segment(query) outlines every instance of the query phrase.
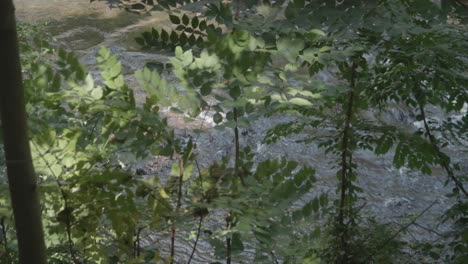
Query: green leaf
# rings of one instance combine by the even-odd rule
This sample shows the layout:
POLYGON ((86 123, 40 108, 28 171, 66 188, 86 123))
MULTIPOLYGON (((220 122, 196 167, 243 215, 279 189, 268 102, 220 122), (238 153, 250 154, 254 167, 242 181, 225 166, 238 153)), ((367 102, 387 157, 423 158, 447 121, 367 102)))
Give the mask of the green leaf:
POLYGON ((205 83, 201 86, 200 91, 201 95, 206 96, 210 94, 212 90, 212 86, 214 85, 214 82, 207 82, 205 83))
POLYGON ((192 64, 193 60, 193 55, 191 50, 186 50, 188 51, 184 52, 183 60, 182 61, 182 65, 185 67, 190 66, 188 65, 192 64))
POLYGON ((108 80, 103 83, 107 86, 105 87, 108 87, 110 89, 114 90, 118 88, 115 83, 115 82, 111 80, 108 80))
POLYGON ((192 20, 191 22, 192 28, 196 29, 197 28, 199 24, 199 20, 198 17, 195 16, 192 20))
POLYGON ((237 232, 236 232, 232 234, 232 252, 236 254, 238 254, 244 251, 244 246, 239 233, 237 232))
POLYGON ((144 38, 140 37, 136 37, 135 40, 137 43, 138 44, 142 46, 146 45, 145 44, 145 42, 144 38))
POLYGON ((93 78, 91 74, 88 74, 85 79, 85 82, 83 88, 87 91, 89 92, 90 91, 94 88, 94 82, 93 78))
POLYGON ((107 59, 110 55, 110 53, 108 49, 103 46, 101 46, 98 53, 99 53, 99 54, 102 58, 107 59))
POLYGON ((117 87, 121 87, 125 85, 125 81, 124 80, 123 75, 119 74, 121 75, 116 76, 118 77, 114 79, 115 84, 117 87))
POLYGON ((101 87, 97 87, 92 90, 91 95, 94 99, 98 100, 102 98, 103 96, 103 91, 101 87))
POLYGON ((234 118, 234 116, 233 111, 230 111, 226 113, 226 118, 228 121, 232 121, 234 118))
POLYGON ((160 36, 162 41, 164 42, 168 42, 169 38, 169 36, 168 32, 163 29, 162 28, 160 36))
POLYGON ((51 87, 52 88, 51 91, 59 91, 62 83, 62 81, 61 77, 59 73, 56 73, 53 80, 51 87))
POLYGON ((118 63, 116 63, 110 68, 109 72, 111 77, 113 78, 118 76, 121 72, 121 65, 119 61, 118 63))
POLYGON ((299 8, 297 9, 303 8, 305 4, 305 0, 294 0, 294 7, 299 8))
POLYGON ((50 167, 50 171, 54 177, 60 177, 62 173, 62 166, 59 164, 55 164, 50 167))
POLYGON ((170 21, 174 24, 180 24, 181 21, 179 17, 175 15, 169 15, 170 21))
POLYGON ((174 31, 172 31, 170 37, 170 41, 175 44, 178 42, 179 38, 176 32, 174 31))
POLYGON ((311 106, 312 104, 311 102, 305 99, 301 98, 293 98, 289 100, 290 103, 301 106, 311 106))
POLYGON ((181 59, 183 59, 183 49, 179 46, 178 45, 175 49, 175 54, 176 58, 181 59))
POLYGON ((237 98, 241 95, 241 90, 239 86, 235 86, 233 87, 229 90, 229 94, 232 98, 236 99, 237 98))
POLYGON ((148 44, 153 42, 153 38, 151 33, 149 32, 143 32, 142 35, 145 42, 148 43, 148 44))
POLYGON ((303 50, 305 46, 304 40, 299 38, 284 37, 277 39, 277 47, 278 51, 286 57, 290 62, 294 62, 299 54, 299 51, 303 50))
POLYGON ((173 177, 179 177, 180 175, 180 169, 179 162, 174 162, 172 165, 171 171, 170 171, 169 175, 173 177))
POLYGON ((72 157, 65 157, 62 161, 63 166, 68 167, 66 168, 70 168, 76 164, 76 162, 74 158, 72 157))
POLYGON ((314 212, 318 212, 320 208, 319 198, 318 200, 318 198, 314 198, 312 201, 311 207, 312 205, 312 209, 314 212))
POLYGON ((182 32, 179 37, 179 43, 182 47, 183 46, 186 44, 187 44, 188 37, 187 37, 185 33, 182 32))
POLYGON ((325 194, 321 194, 319 198, 319 203, 321 207, 325 207, 328 203, 328 199, 327 194, 323 193, 325 194))
POLYGON ((245 112, 248 114, 254 112, 255 108, 255 107, 252 103, 248 102, 245 105, 245 112))
POLYGON ((194 169, 194 165, 196 164, 193 163, 191 163, 187 166, 186 167, 184 171, 184 176, 183 180, 186 181, 190 179, 192 175, 192 173, 194 169))
POLYGON ((222 115, 218 112, 216 113, 215 113, 213 117, 213 121, 217 124, 221 123, 223 119, 222 115))
POLYGON ((310 41, 315 41, 320 39, 327 36, 326 35, 323 31, 322 31, 318 29, 313 29, 305 33, 304 37, 310 41))
POLYGON ((184 30, 184 32, 189 33, 194 33, 195 32, 193 28, 189 27, 186 27, 184 30))
POLYGON ((196 40, 196 45, 199 47, 203 47, 205 42, 204 41, 203 37, 201 36, 199 36, 196 40))
POLYGON ((154 41, 159 39, 159 32, 154 28, 152 28, 151 31, 151 35, 153 39, 152 40, 154 41))
POLYGON ((207 27, 207 23, 206 20, 202 20, 199 25, 199 29, 203 31, 205 31, 207 27))
POLYGON ((191 34, 189 38, 188 37, 188 41, 189 45, 194 46, 196 43, 196 39, 194 35, 195 34, 191 34))
POLYGON ((243 128, 247 128, 251 127, 251 125, 248 119, 244 117, 243 117, 239 119, 237 123, 238 127, 243 128))
POLYGON ((188 25, 190 21, 189 17, 185 14, 182 16, 182 23, 186 26, 188 25))
POLYGON ((65 49, 61 48, 59 49, 59 53, 58 53, 60 58, 65 61, 67 60, 67 51, 66 53, 65 49))

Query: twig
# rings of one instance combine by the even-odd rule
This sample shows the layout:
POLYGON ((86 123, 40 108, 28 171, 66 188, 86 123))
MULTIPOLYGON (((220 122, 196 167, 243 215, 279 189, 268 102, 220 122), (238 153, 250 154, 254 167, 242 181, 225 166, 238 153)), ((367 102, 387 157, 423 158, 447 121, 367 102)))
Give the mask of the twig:
MULTIPOLYGON (((349 166, 348 171, 347 183, 348 185, 347 187, 348 191, 348 195, 350 199, 350 201, 352 197, 350 197, 352 194, 353 193, 351 180, 350 181, 350 176, 351 178, 353 173, 352 164, 353 152, 350 151, 349 155, 348 166, 349 166)), ((354 214, 352 206, 352 204, 350 204, 348 211, 348 225, 355 221, 354 220, 353 216, 354 214)), ((357 210, 356 214, 365 206, 365 202, 364 205, 357 210)), ((352 135, 349 136, 349 141, 351 141, 353 140, 352 135)))
POLYGON ((235 139, 235 169, 235 174, 240 180, 242 185, 245 186, 244 178, 243 177, 241 173, 239 173, 239 169, 240 149, 239 137, 238 126, 238 117, 237 108, 234 107, 233 112, 234 119, 235 123, 234 131, 235 139))
POLYGON ((170 263, 172 264, 174 263, 175 247, 175 241, 176 229, 174 221, 174 219, 172 220, 173 222, 171 228, 171 238, 170 255, 170 263))
MULTIPOLYGON (((410 235, 408 236, 412 236, 411 237, 414 241, 418 241, 414 235, 408 230, 405 231, 410 235)), ((399 226, 401 227, 405 226, 399 223, 394 222, 394 224, 399 226)))
POLYGON ((275 263, 275 264, 279 264, 279 263, 273 251, 270 252, 270 253, 275 263))
POLYGON ((187 263, 188 264, 190 264, 196 250, 197 244, 198 243, 201 232, 201 228, 203 219, 203 216, 200 216, 200 219, 198 225, 197 233, 196 237, 191 254, 187 263))
MULTIPOLYGON (((182 186, 184 174, 184 161, 182 157, 180 157, 179 162, 179 176, 178 193, 177 202, 175 211, 175 215, 177 218, 177 215, 181 206, 182 190, 182 186)), ((175 248, 175 240, 176 232, 175 217, 173 220, 171 231, 171 235, 170 264, 174 264, 175 248)))
MULTIPOLYGON (((365 202, 354 212, 352 213, 356 215, 367 205, 367 202, 365 202)), ((349 219, 347 223, 345 224, 347 225, 351 224, 352 220, 353 219, 349 219)))
POLYGON ((94 123, 94 124, 90 133, 89 134, 87 139, 90 140, 91 140, 94 134, 95 128, 96 130, 97 125, 101 118, 101 116, 99 116, 95 118, 97 120, 94 123))
POLYGON ((136 239, 134 243, 134 254, 135 258, 138 258, 140 255, 140 245, 141 239, 140 234, 141 236, 141 232, 144 228, 143 227, 139 227, 136 232, 136 239))
MULTIPOLYGON (((79 263, 77 256, 75 254, 73 247, 74 246, 71 233, 71 218, 70 216, 71 212, 71 208, 68 207, 68 200, 65 191, 63 190, 63 186, 59 179, 59 175, 58 177, 51 168, 51 164, 45 159, 44 155, 39 149, 37 145, 34 141, 31 141, 34 146, 36 149, 39 155, 49 169, 59 189, 64 203, 65 222, 68 244, 69 249, 70 253, 70 256, 72 259, 74 263, 79 263)), ((58 160, 58 156, 54 155, 56 159, 57 160, 58 160)))
POLYGON ((444 168, 448 175, 451 180, 455 183, 456 187, 464 193, 465 197, 468 197, 468 193, 465 189, 462 182, 460 182, 458 178, 454 175, 453 171, 450 166, 450 165, 444 155, 440 150, 437 144, 436 139, 432 134, 429 126, 426 119, 427 119, 425 113, 423 105, 419 104, 419 107, 424 125, 425 130, 429 138, 431 144, 439 159, 439 164, 444 168))
POLYGON ((349 176, 351 172, 350 170, 352 166, 348 163, 347 159, 351 159, 351 152, 348 158, 348 149, 350 142, 350 137, 349 133, 352 133, 351 121, 353 110, 354 95, 355 83, 355 78, 357 65, 354 62, 351 67, 350 90, 347 95, 348 99, 348 106, 346 112, 345 125, 344 125, 342 145, 341 154, 341 189, 339 209, 338 220, 339 225, 341 230, 340 232, 341 248, 344 252, 342 255, 343 259, 348 257, 347 247, 348 249, 347 240, 347 228, 344 222, 345 213, 346 207, 346 195, 349 194, 349 176))
MULTIPOLYGON (((402 232, 408 229, 408 227, 409 227, 415 223, 417 219, 418 219, 423 215, 424 215, 426 211, 427 211, 438 202, 435 199, 433 202, 422 211, 408 223, 400 228, 398 231, 383 243, 380 246, 376 247, 376 252, 384 248, 392 241, 402 232)), ((367 257, 370 258, 370 257, 371 256, 367 257)))
POLYGON ((2 231, 3 241, 5 251, 5 255, 6 253, 8 260, 9 258, 9 252, 8 247, 7 232, 5 222, 5 217, 2 217, 0 223, 2 231))
POLYGON ((425 227, 415 222, 414 221, 414 225, 429 232, 436 234, 437 236, 444 237, 443 235, 434 230, 427 227, 425 227))
POLYGON ((240 2, 241 2, 240 0, 236 0, 236 6, 235 19, 238 19, 240 14, 240 2))
MULTIPOLYGON (((195 157, 195 165, 196 165, 200 180, 200 182, 199 183, 201 188, 203 188, 203 178, 199 164, 197 159, 195 157)), ((202 191, 202 196, 204 196, 203 189, 202 191)))
MULTIPOLYGON (((199 127, 200 131, 202 129, 204 124, 206 121, 206 116, 207 118, 206 113, 199 127)), ((198 134, 194 141, 194 145, 195 144, 198 142, 198 138, 199 139, 201 134, 198 134)), ((208 109, 205 111, 210 111, 211 107, 211 105, 208 105, 208 109)))
MULTIPOLYGON (((230 236, 227 236, 226 241, 226 264, 231 264, 232 253, 231 246, 232 245, 230 236)), ((232 220, 232 211, 229 211, 228 215, 226 217, 226 228, 227 230, 231 230, 232 220)))

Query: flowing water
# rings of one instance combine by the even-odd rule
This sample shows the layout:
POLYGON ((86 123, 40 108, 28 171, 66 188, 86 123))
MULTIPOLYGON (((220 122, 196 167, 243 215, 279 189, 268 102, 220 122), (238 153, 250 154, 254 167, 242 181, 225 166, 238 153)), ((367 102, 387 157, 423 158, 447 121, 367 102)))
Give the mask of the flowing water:
MULTIPOLYGON (((48 22, 48 30, 55 36, 57 43, 79 54, 82 61, 95 73, 95 56, 101 44, 107 47, 113 52, 118 55, 130 86, 134 87, 137 100, 143 100, 143 94, 133 76, 134 71, 142 68, 148 63, 156 63, 163 65, 169 62, 169 55, 164 53, 154 53, 141 51, 133 39, 140 32, 152 26, 157 28, 167 27, 169 23, 165 14, 155 12, 150 15, 138 15, 120 10, 114 1, 101 2, 97 1, 90 3, 84 0, 15 0, 18 22, 48 22)), ((440 216, 453 202, 444 196, 451 191, 451 186, 445 186, 446 175, 442 169, 434 168, 432 176, 424 176, 404 168, 398 169, 392 165, 392 158, 390 154, 378 157, 367 151, 359 151, 354 160, 358 164, 359 184, 365 191, 363 197, 366 201, 365 211, 372 212, 381 223, 401 223, 409 216, 418 214, 435 201, 437 202, 418 220, 418 224, 431 229, 435 229, 441 233, 448 230, 447 226, 441 225, 436 228, 440 216)), ((305 145, 301 143, 296 143, 294 139, 301 139, 301 134, 294 138, 282 139, 271 145, 261 144, 265 131, 277 122, 265 117, 254 122, 251 128, 243 131, 241 141, 242 145, 248 145, 257 150, 259 160, 284 157, 315 167, 317 171, 317 183, 313 193, 325 192, 334 198, 336 182, 335 171, 330 164, 336 158, 327 154, 315 144, 305 145)), ((201 166, 205 166, 225 155, 233 155, 233 136, 231 132, 209 129, 213 125, 209 112, 204 118, 188 124, 183 122, 183 117, 168 114, 170 124, 180 136, 197 138, 198 152, 201 166), (206 132, 197 136, 191 131, 195 128, 203 128, 206 132)), ((387 121, 413 132, 418 124, 411 115, 396 105, 383 116, 387 121)), ((185 263, 191 251, 192 241, 184 239, 188 234, 179 234, 177 241, 177 263, 185 263)), ((139 165, 146 174, 166 172, 170 166, 169 160, 155 159, 139 165)), ((410 230, 411 234, 404 238, 410 242, 419 240, 430 241, 438 236, 414 225, 410 230)), ((206 242, 201 241, 192 263, 207 263, 213 259, 210 247, 206 242)), ((467 147, 460 146, 446 149, 456 161, 467 163, 467 147)), ((146 243, 159 243, 163 252, 167 254, 169 237, 169 233, 150 237, 146 243)), ((203 228, 211 229, 223 228, 223 224, 216 221, 208 221, 203 228)), ((433 108, 430 112, 433 116, 442 118, 444 114, 433 108)), ((248 257, 253 252, 246 252, 244 257, 248 257)), ((291 117, 284 117, 280 120, 286 120, 291 117)))

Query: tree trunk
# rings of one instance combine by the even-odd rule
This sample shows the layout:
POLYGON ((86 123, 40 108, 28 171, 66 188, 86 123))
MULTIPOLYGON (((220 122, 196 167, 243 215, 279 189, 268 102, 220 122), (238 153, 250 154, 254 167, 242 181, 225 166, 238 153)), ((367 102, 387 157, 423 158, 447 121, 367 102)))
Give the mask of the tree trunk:
POLYGON ((31 158, 25 108, 24 95, 18 49, 13 0, 0 0, 0 106, 8 179, 16 229, 19 251, 19 264, 46 264, 45 246, 41 218, 41 213, 38 196, 38 188, 31 158))

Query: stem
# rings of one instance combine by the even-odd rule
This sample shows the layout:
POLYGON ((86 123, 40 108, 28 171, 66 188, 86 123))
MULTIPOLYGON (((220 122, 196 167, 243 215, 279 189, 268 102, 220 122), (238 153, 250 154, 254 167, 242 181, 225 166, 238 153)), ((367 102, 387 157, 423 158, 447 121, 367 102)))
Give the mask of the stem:
POLYGON ((270 252, 270 253, 275 263, 275 264, 279 264, 279 263, 273 251, 270 252))
MULTIPOLYGON (((207 117, 207 115, 205 115, 200 124, 199 129, 201 130, 203 127, 206 121, 207 117)), ((201 135, 201 133, 198 133, 197 136, 194 141, 194 144, 195 146, 198 141, 201 135)), ((209 112, 211 109, 211 105, 208 105, 207 110, 206 108, 206 112, 209 112)))
POLYGON ((8 241, 7 238, 7 231, 5 223, 5 217, 2 217, 0 223, 2 231, 2 235, 3 239, 5 254, 6 254, 8 259, 9 259, 8 241))
POLYGON ((176 228, 174 223, 173 222, 171 229, 171 240, 170 257, 170 263, 172 264, 174 263, 175 245, 175 240, 176 228))
MULTIPOLYGON (((178 195, 177 202, 175 211, 176 217, 178 213, 181 206, 182 191, 182 187, 184 172, 184 162, 182 158, 180 158, 179 161, 179 168, 180 172, 179 174, 178 195)), ((170 264, 174 264, 175 246, 175 242, 176 230, 175 219, 173 219, 173 221, 171 231, 171 235, 170 264)))
POLYGON ((447 173, 449 178, 455 183, 456 187, 464 193, 465 197, 468 197, 468 193, 465 189, 462 182, 455 176, 453 171, 451 167, 450 166, 449 161, 441 151, 437 144, 437 141, 433 134, 432 136, 431 130, 427 122, 425 113, 424 108, 422 104, 419 104, 419 107, 424 125, 425 130, 427 134, 431 144, 439 159, 439 164, 444 168, 447 173))
POLYGON ((235 18, 238 19, 240 14, 240 0, 236 0, 236 9, 235 18))
MULTIPOLYGON (((349 179, 350 174, 351 176, 353 172, 352 165, 352 161, 353 153, 351 152, 349 153, 348 168, 348 177, 349 179)), ((351 205, 348 209, 348 222, 350 223, 354 222, 353 215, 353 209, 351 205)), ((351 180, 347 179, 349 180, 347 181, 348 187, 347 185, 348 190, 348 194, 350 199, 354 199, 350 196, 354 193, 353 192, 351 180)), ((352 135, 350 135, 350 141, 352 141, 352 135)))
POLYGON ((99 122, 101 117, 99 116, 98 116, 95 121, 92 129, 88 136, 88 140, 91 140, 93 136, 98 123, 99 122))
MULTIPOLYGON (((232 253, 231 246, 232 245, 231 238, 229 235, 226 239, 226 252, 227 250, 226 257, 226 264, 231 264, 232 253)), ((231 229, 232 223, 232 211, 229 211, 228 215, 226 218, 226 229, 229 230, 231 229)))
POLYGON ((65 193, 61 187, 60 186, 60 191, 62 196, 64 200, 64 207, 66 217, 65 222, 66 220, 66 228, 68 243, 70 254, 70 255, 73 260, 73 261, 77 263, 77 260, 74 251, 73 247, 73 243, 71 233, 71 220, 70 213, 71 215, 71 210, 68 206, 68 202, 65 193))
POLYGON ((347 240, 347 230, 346 225, 344 220, 346 212, 345 211, 349 210, 349 205, 346 204, 346 196, 349 195, 349 176, 351 172, 351 164, 348 164, 347 158, 351 163, 351 153, 348 154, 348 150, 350 141, 351 125, 351 121, 353 109, 355 82, 356 68, 357 66, 354 62, 351 67, 350 91, 348 93, 348 106, 346 112, 346 116, 344 128, 343 133, 342 148, 341 153, 341 189, 339 211, 338 220, 340 232, 341 248, 344 252, 340 263, 345 263, 348 256, 347 247, 348 249, 347 240))
MULTIPOLYGON (((196 166, 199 176, 200 180, 199 182, 201 189, 203 186, 203 178, 199 164, 197 159, 195 159, 195 162, 196 166)), ((203 192, 202 191, 202 196, 204 196, 203 192)))
POLYGON ((188 261, 187 264, 190 264, 196 250, 197 244, 198 243, 201 232, 201 228, 203 219, 203 216, 200 216, 200 219, 198 225, 196 238, 194 243, 192 251, 188 261))
POLYGON ((144 229, 141 227, 137 229, 136 235, 136 239, 134 243, 134 257, 137 258, 140 256, 140 247, 141 237, 140 239, 141 231, 144 229))
MULTIPOLYGON (((243 177, 241 173, 239 173, 240 153, 240 149, 239 134, 237 120, 238 122, 238 117, 237 108, 233 108, 233 113, 235 124, 234 130, 235 142, 235 162, 234 166, 235 174, 240 179, 242 186, 245 186, 245 183, 243 177)), ((229 235, 226 239, 226 251, 227 249, 226 263, 229 264, 231 263, 232 253, 231 247, 232 245, 231 237, 229 235)), ((231 209, 226 217, 226 230, 230 230, 232 226, 232 211, 231 209)))
MULTIPOLYGON (((199 239, 201 233, 201 229, 204 215, 201 215, 200 218, 198 225, 196 238, 194 243, 192 251, 188 261, 187 264, 190 264, 196 250, 196 249, 199 239)), ((203 178, 199 164, 197 159, 195 159, 195 163, 197 168, 200 180, 199 184, 201 189, 203 186, 203 178)), ((203 192, 202 193, 202 197, 204 197, 205 196, 203 192)))
MULTIPOLYGON (((59 177, 61 176, 57 176, 51 168, 51 164, 46 160, 43 154, 39 149, 37 145, 34 141, 31 141, 34 146, 36 149, 39 155, 49 169, 59 189, 62 198, 64 203, 65 221, 65 225, 66 229, 68 246, 69 250, 70 256, 74 263, 78 263, 78 259, 76 255, 75 254, 73 247, 73 242, 71 232, 71 208, 68 207, 68 202, 66 194, 64 190, 63 191, 63 186, 60 182, 59 177)), ((56 156, 54 157, 58 160, 56 156)))
MULTIPOLYGON (((376 251, 372 251, 374 252, 374 254, 378 252, 384 248, 402 232, 412 225, 423 215, 433 206, 437 203, 437 200, 434 200, 433 202, 422 211, 408 223, 402 227, 393 235, 381 244, 380 246, 376 247, 376 251)), ((370 256, 369 256, 368 259, 372 257, 370 256)))
POLYGON ((245 186, 245 183, 243 177, 241 173, 239 173, 240 150, 239 136, 238 125, 237 126, 238 116, 237 109, 235 108, 233 109, 233 113, 235 124, 234 130, 235 140, 235 175, 239 177, 240 180, 242 185, 245 186))
POLYGON ((422 225, 417 223, 413 221, 413 224, 418 227, 422 229, 437 235, 438 236, 442 238, 446 237, 445 236, 441 234, 434 230, 427 227, 423 226, 422 225))

